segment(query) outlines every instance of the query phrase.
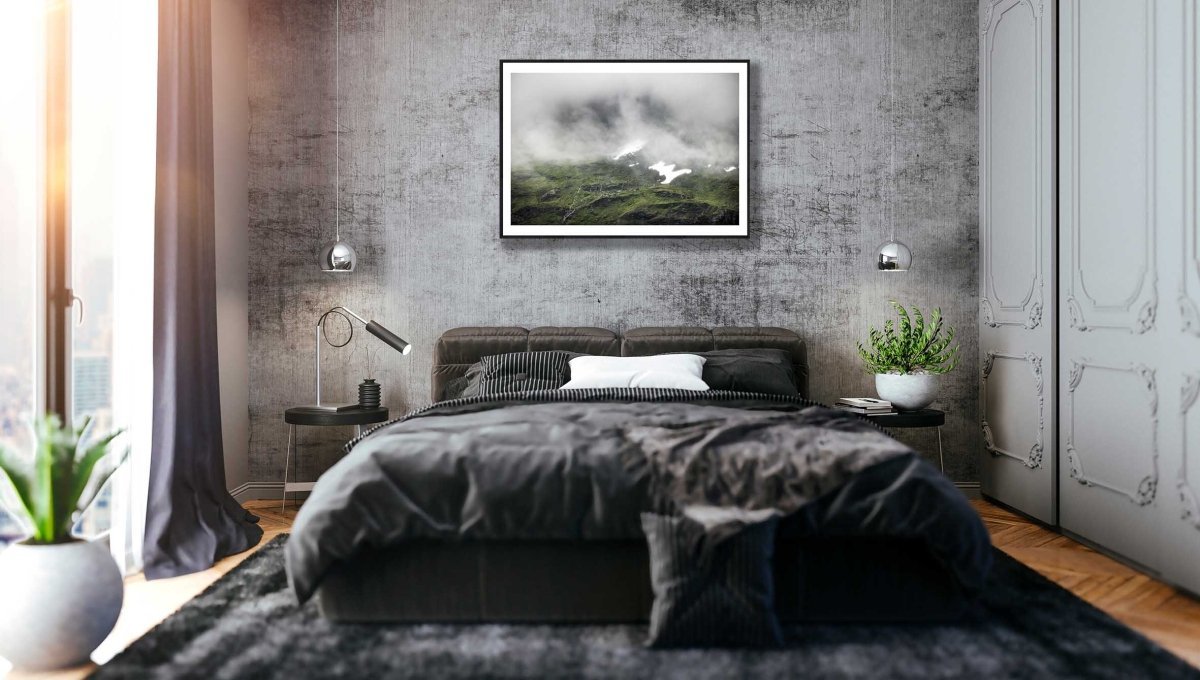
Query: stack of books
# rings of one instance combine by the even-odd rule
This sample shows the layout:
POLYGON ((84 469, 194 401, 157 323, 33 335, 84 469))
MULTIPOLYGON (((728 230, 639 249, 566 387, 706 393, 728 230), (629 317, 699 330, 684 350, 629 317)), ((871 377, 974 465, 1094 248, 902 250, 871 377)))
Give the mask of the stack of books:
POLYGON ((896 413, 891 403, 887 401, 875 398, 863 397, 844 397, 839 399, 835 403, 835 407, 863 415, 870 416, 882 415, 896 413))

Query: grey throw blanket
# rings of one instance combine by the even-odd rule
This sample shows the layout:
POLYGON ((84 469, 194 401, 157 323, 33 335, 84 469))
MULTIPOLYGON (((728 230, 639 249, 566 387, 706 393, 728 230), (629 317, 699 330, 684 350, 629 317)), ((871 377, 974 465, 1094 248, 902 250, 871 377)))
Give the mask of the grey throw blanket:
POLYGON ((772 510, 795 519, 793 530, 818 532, 829 526, 839 533, 924 537, 968 589, 979 586, 990 563, 989 540, 977 516, 951 483, 907 449, 862 418, 795 398, 735 392, 624 389, 552 390, 444 401, 377 428, 348 444, 348 455, 323 475, 297 516, 286 551, 290 583, 301 602, 312 596, 330 566, 368 550, 393 546, 414 538, 517 539, 641 539, 640 511, 699 506, 751 511, 772 510), (919 519, 911 516, 913 503, 928 509, 919 519), (840 489, 854 489, 854 493, 839 499, 840 489))

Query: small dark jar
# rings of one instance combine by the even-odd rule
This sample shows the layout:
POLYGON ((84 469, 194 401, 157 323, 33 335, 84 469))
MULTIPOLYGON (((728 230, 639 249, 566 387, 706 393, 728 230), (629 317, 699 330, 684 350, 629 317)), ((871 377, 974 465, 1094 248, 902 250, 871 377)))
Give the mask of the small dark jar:
POLYGON ((358 385, 358 397, 359 407, 365 409, 376 409, 381 407, 381 386, 373 379, 366 379, 358 385))

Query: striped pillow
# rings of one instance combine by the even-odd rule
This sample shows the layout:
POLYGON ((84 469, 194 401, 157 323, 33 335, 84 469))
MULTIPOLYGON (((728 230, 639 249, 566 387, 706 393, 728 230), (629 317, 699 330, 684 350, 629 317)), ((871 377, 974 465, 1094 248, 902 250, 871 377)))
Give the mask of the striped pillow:
POLYGON ((643 513, 641 521, 649 546, 654 597, 647 645, 654 648, 699 647, 776 647, 782 645, 782 634, 774 609, 774 584, 772 562, 778 517, 774 515, 762 521, 741 526, 738 531, 718 542, 697 522, 689 518, 643 513))
POLYGON ((488 356, 481 358, 478 395, 483 396, 511 392, 517 392, 548 389, 558 389, 569 380, 569 360, 578 354, 564 351, 534 351, 488 356))

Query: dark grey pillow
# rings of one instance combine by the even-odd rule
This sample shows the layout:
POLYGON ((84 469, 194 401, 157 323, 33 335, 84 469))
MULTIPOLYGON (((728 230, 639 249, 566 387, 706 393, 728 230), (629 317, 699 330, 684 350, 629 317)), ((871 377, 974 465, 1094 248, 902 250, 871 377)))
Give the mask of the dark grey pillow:
POLYGON ((774 584, 772 564, 778 516, 744 526, 718 541, 702 525, 689 518, 643 513, 640 517, 649 547, 654 598, 647 645, 656 648, 703 647, 776 647, 782 645, 782 634, 774 608, 774 584))
POLYGON ((558 389, 569 380, 569 361, 573 354, 565 351, 534 351, 489 356, 481 358, 478 386, 478 394, 482 396, 511 392, 516 392, 546 389, 558 389))
POLYGON ((718 350, 696 353, 706 359, 701 379, 713 390, 730 390, 794 396, 798 394, 797 382, 790 353, 784 350, 765 348, 718 350))
POLYGON ((443 393, 442 400, 448 400, 467 397, 478 396, 482 369, 481 362, 476 362, 469 367, 465 374, 448 382, 443 393))

